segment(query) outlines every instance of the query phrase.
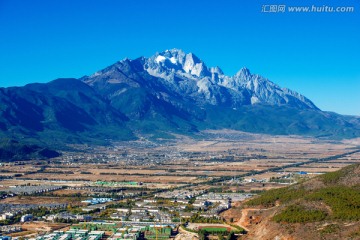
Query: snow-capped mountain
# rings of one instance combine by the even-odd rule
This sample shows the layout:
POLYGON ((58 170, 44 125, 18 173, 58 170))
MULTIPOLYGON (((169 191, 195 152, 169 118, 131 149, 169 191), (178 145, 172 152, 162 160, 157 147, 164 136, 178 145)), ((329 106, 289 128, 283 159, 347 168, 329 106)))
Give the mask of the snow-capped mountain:
POLYGON ((214 105, 220 105, 224 103, 231 107, 238 107, 242 105, 253 104, 259 104, 280 105, 287 104, 302 108, 309 108, 316 109, 316 107, 311 101, 300 94, 285 88, 282 88, 265 78, 259 75, 251 74, 247 68, 243 68, 233 76, 226 76, 219 67, 207 67, 205 63, 192 53, 186 53, 178 49, 172 49, 156 54, 149 58, 143 58, 143 65, 145 70, 152 76, 164 79, 169 82, 178 93, 192 97, 198 102, 205 102, 214 105))
POLYGON ((346 128, 357 125, 359 119, 350 122, 338 115, 322 112, 308 99, 302 95, 286 88, 282 88, 269 80, 257 74, 251 74, 247 68, 242 68, 233 76, 226 76, 219 67, 209 67, 193 53, 186 53, 178 48, 158 53, 148 58, 142 57, 133 60, 125 59, 114 64, 88 77, 80 79, 93 88, 101 95, 108 100, 112 106, 126 115, 129 119, 136 120, 135 126, 142 130, 147 129, 151 132, 155 131, 173 131, 192 132, 204 128, 230 128, 245 131, 278 134, 322 135, 355 134, 346 128))
POLYGON ((163 138, 169 136, 169 133, 194 134, 204 129, 219 129, 224 128, 251 132, 271 134, 292 134, 318 136, 325 136, 331 138, 360 137, 360 118, 340 115, 321 111, 310 100, 298 93, 281 87, 259 75, 253 74, 247 69, 243 68, 233 76, 226 76, 219 67, 209 67, 199 58, 192 53, 186 53, 177 49, 171 49, 154 55, 148 58, 142 57, 133 60, 125 59, 93 74, 79 79, 59 79, 43 84, 31 84, 21 87, 0 88, 0 136, 22 141, 24 139, 37 140, 41 143, 63 144, 73 142, 101 142, 105 139, 132 140, 139 134, 163 138))

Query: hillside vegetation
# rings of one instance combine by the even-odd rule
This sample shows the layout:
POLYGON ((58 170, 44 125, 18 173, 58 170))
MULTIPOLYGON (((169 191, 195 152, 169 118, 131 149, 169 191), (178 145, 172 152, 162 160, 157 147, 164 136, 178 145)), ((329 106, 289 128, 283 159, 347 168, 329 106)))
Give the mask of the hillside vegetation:
POLYGON ((360 185, 359 178, 360 164, 346 167, 338 171, 322 175, 316 178, 303 183, 297 184, 286 188, 270 190, 264 193, 260 196, 246 203, 249 206, 261 206, 266 208, 273 207, 277 205, 281 205, 281 211, 277 212, 271 220, 278 222, 297 223, 316 222, 326 220, 353 221, 360 221, 360 185))

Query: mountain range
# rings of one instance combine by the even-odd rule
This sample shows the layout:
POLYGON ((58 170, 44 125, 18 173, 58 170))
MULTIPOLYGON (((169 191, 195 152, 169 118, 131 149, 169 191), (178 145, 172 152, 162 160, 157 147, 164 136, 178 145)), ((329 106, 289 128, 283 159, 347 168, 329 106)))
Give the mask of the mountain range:
POLYGON ((360 117, 345 116, 334 113, 321 111, 313 102, 297 92, 282 87, 259 75, 251 73, 249 69, 243 68, 232 76, 226 76, 219 67, 208 67, 202 60, 192 53, 187 53, 178 49, 171 49, 154 55, 148 58, 142 57, 133 60, 125 59, 93 74, 79 79, 59 79, 46 83, 35 83, 20 87, 0 88, 0 137, 23 141, 36 142, 48 145, 58 145, 62 143, 103 143, 109 140, 125 140, 136 139, 140 134, 155 138, 171 138, 173 133, 195 135, 203 129, 232 129, 250 132, 270 134, 290 134, 334 138, 348 138, 360 136, 360 117))

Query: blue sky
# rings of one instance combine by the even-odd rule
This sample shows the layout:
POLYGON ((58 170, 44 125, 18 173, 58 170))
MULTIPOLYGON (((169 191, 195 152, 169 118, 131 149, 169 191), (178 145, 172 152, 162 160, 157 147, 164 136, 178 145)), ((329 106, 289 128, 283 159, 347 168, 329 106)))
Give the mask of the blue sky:
POLYGON ((54 0, 50 1, 36 0, 29 1, 7 0, 0 0, 0 87, 24 85, 31 82, 46 82, 61 77, 79 77, 90 74, 126 57, 150 56, 157 52, 172 48, 180 48, 187 52, 193 52, 210 66, 220 66, 226 74, 233 75, 242 67, 247 67, 254 73, 261 74, 281 86, 296 90, 311 99, 321 109, 345 114, 360 115, 360 0, 343 1, 335 0, 310 1, 284 0, 237 0, 207 1, 185 0, 179 1, 121 0, 113 1, 109 0, 95 1, 54 0), (262 5, 278 5, 279 3, 288 6, 354 6, 354 12, 346 13, 261 13, 262 5))

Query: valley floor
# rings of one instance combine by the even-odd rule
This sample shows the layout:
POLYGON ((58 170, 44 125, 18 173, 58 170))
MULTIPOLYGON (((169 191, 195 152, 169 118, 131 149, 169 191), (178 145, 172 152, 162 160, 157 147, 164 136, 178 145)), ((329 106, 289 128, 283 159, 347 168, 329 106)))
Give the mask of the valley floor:
MULTIPOLYGON (((63 152, 62 156, 48 161, 37 160, 2 163, 0 171, 0 209, 1 223, 6 226, 18 226, 21 216, 28 214, 32 215, 31 220, 68 223, 70 225, 86 221, 116 221, 113 227, 95 226, 105 233, 103 237, 111 238, 115 233, 122 234, 156 234, 157 229, 149 229, 153 225, 160 224, 159 229, 170 236, 178 234, 176 239, 197 239, 199 234, 177 227, 185 222, 221 224, 225 222, 236 225, 247 231, 247 235, 238 235, 242 239, 255 239, 255 232, 260 239, 269 233, 264 230, 260 232, 257 226, 272 225, 261 219, 272 214, 272 209, 249 208, 241 209, 241 203, 263 191, 287 186, 328 172, 332 172, 351 164, 360 163, 359 139, 340 141, 330 141, 292 136, 272 136, 251 134, 227 130, 206 131, 200 141, 181 136, 169 142, 153 142, 146 140, 113 143, 113 147, 99 147, 79 145, 70 146, 77 151, 63 152), (166 228, 167 224, 173 227, 170 233, 166 228)), ((21 232, 39 235, 49 231, 37 229, 28 230, 21 225, 21 232)), ((10 229, 4 228, 1 234, 17 236, 20 231, 14 230, 17 234, 12 234, 10 229)), ((90 226, 89 231, 96 228, 90 226)))

